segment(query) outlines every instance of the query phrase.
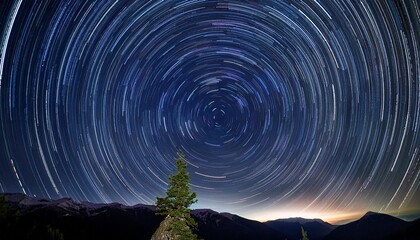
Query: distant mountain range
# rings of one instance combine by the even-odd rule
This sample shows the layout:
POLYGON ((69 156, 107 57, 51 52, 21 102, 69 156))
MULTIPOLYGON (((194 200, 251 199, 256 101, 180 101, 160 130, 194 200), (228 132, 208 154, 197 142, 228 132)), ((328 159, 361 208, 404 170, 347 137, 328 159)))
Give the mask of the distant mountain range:
POLYGON ((331 232, 324 240, 336 240, 334 239, 349 240, 353 239, 364 240, 389 239, 420 239, 420 219, 412 222, 407 222, 398 218, 389 215, 371 212, 367 212, 361 219, 355 221, 338 227, 331 232))
MULTIPOLYGON (((98 204, 86 202, 76 202, 69 198, 65 198, 57 200, 52 200, 30 197, 23 194, 0 194, 0 239, 63 239, 67 240, 78 239, 119 239, 123 240, 136 239, 150 239, 164 217, 155 215, 155 206, 145 205, 126 206, 118 203, 104 204, 98 204)), ((360 219, 342 226, 335 226, 318 219, 306 219, 300 218, 280 219, 262 223, 228 213, 219 213, 209 209, 198 209, 191 212, 198 224, 197 234, 203 239, 210 240, 233 240, 237 239, 244 240, 279 240, 283 239, 294 240, 301 239, 301 226, 307 231, 310 240, 358 239, 420 239, 420 219, 412 222, 408 222, 388 215, 369 212, 360 219)))
POLYGON ((327 236, 329 233, 337 227, 321 220, 322 219, 315 219, 293 218, 287 219, 281 219, 265 222, 265 224, 276 230, 285 234, 288 240, 301 239, 301 226, 306 231, 311 240, 320 240, 327 236))

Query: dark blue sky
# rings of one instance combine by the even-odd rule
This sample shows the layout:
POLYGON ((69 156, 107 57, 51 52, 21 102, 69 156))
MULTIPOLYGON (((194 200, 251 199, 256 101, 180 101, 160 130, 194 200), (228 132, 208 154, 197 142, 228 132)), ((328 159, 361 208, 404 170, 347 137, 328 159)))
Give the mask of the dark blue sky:
POLYGON ((337 219, 371 210, 399 215, 420 212, 420 62, 419 57, 420 22, 419 1, 219 1, 190 0, 186 1, 41 1, 1 1, 0 6, 0 192, 23 192, 29 195, 48 198, 71 197, 80 201, 135 203, 154 204, 156 196, 164 195, 168 175, 175 171, 176 148, 184 151, 188 162, 192 189, 198 193, 198 207, 231 212, 255 219, 269 219, 292 216, 315 217, 337 219))

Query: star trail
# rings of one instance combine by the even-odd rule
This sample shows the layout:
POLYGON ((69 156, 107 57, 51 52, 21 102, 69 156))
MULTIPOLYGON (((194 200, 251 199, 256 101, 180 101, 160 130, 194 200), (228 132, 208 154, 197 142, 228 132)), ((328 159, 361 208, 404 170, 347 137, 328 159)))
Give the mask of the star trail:
POLYGON ((418 1, 343 1, 265 1, 211 1, 205 0, 160 1, 0 1, 0 128, 0 192, 23 192, 32 196, 53 198, 68 197, 81 201, 154 204, 156 196, 164 196, 169 176, 174 171, 177 148, 186 153, 192 188, 198 194, 198 207, 230 212, 257 219, 315 215, 319 218, 349 214, 370 210, 389 213, 420 212, 420 58, 420 5, 418 1))

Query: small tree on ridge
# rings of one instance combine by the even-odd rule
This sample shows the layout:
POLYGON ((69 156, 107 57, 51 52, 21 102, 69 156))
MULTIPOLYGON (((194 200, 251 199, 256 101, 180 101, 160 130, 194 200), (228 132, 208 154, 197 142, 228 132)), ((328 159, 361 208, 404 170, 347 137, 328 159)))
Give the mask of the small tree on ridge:
POLYGON ((308 235, 307 237, 307 233, 301 225, 302 240, 309 240, 308 235))
POLYGON ((165 216, 170 220, 170 230, 175 240, 176 239, 189 239, 187 240, 197 239, 197 235, 194 234, 191 229, 197 226, 197 224, 190 214, 190 206, 197 201, 195 192, 191 192, 189 184, 190 179, 187 170, 187 164, 185 160, 185 156, 182 152, 178 152, 178 156, 176 160, 177 172, 169 177, 169 183, 165 198, 157 198, 157 214, 165 216))

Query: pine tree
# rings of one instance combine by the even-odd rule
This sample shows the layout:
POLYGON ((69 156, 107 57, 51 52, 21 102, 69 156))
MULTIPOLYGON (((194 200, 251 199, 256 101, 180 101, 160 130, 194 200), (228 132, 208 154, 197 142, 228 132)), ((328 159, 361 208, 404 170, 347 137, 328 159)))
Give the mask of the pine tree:
POLYGON ((301 225, 302 240, 309 240, 308 235, 307 237, 307 233, 301 225))
POLYGON ((190 240, 197 239, 197 235, 192 232, 191 228, 195 228, 197 224, 190 214, 189 206, 197 201, 195 192, 191 192, 189 184, 190 179, 187 170, 187 164, 185 160, 185 156, 182 152, 178 152, 178 156, 176 160, 177 172, 169 177, 169 185, 166 193, 166 197, 162 198, 157 197, 157 214, 165 216, 170 223, 170 231, 174 239, 181 240, 186 239, 190 240))

